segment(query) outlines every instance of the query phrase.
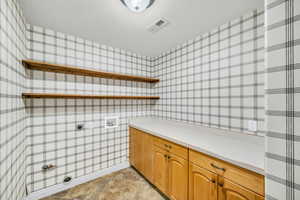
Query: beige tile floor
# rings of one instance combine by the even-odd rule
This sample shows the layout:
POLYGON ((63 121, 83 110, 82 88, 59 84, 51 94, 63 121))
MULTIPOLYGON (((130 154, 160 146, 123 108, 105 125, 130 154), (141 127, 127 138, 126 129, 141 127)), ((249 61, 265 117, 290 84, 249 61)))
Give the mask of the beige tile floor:
POLYGON ((166 199, 162 196, 146 181, 134 170, 132 168, 128 168, 108 175, 89 182, 51 196, 41 200, 164 200, 166 199))

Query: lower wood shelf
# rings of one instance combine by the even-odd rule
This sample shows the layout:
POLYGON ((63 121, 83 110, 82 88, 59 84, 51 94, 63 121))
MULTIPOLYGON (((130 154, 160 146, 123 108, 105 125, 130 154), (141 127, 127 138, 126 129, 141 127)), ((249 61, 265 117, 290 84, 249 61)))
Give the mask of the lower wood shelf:
POLYGON ((22 96, 24 98, 52 98, 77 99, 141 99, 139 100, 146 99, 144 100, 150 99, 154 100, 156 99, 160 99, 160 97, 158 96, 124 96, 106 95, 88 95, 70 94, 64 94, 46 93, 23 93, 22 96))

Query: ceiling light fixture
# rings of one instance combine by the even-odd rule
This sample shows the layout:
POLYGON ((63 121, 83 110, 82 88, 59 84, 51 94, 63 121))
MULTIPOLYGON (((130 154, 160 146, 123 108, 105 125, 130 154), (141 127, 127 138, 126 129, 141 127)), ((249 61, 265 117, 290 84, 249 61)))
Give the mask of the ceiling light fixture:
POLYGON ((151 6, 154 2, 154 0, 121 0, 122 3, 132 11, 137 13, 142 12, 151 6))

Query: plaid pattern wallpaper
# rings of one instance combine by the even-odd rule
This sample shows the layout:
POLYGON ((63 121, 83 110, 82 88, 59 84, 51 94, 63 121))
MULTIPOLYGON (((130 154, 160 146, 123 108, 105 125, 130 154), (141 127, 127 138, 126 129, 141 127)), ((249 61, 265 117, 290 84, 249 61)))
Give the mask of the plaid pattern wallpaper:
MULTIPOLYGON (((102 100, 82 99, 78 100, 70 99, 32 99, 26 101, 26 108, 30 119, 28 140, 29 144, 28 151, 27 186, 30 193, 63 182, 65 175, 75 178, 113 166, 127 160, 128 150, 128 119, 132 117, 151 115, 155 104, 155 100, 102 100), (120 124, 118 128, 104 129, 104 118, 117 115, 120 119, 120 124), (45 173, 40 168, 45 164, 54 164, 56 168, 45 173), (85 124, 84 130, 76 130, 76 126, 80 124, 85 124)), ((35 26, 27 26, 27 37, 29 42, 28 57, 35 60, 61 64, 98 69, 107 71, 147 76, 151 76, 151 59, 139 55, 103 45, 76 37, 35 26)), ((76 94, 133 95, 152 95, 154 90, 154 84, 127 81, 113 80, 45 72, 28 70, 29 81, 28 86, 28 91, 33 92, 65 93, 76 94)))
POLYGON ((272 200, 296 200, 300 199, 300 0, 267 0, 265 5, 267 25, 266 26, 267 50, 266 56, 267 58, 267 65, 266 74, 267 78, 266 87, 266 119, 267 123, 266 176, 266 191, 267 199, 272 200))
POLYGON ((25 186, 26 170, 26 125, 27 117, 25 111, 25 105, 21 97, 22 91, 25 91, 26 82, 25 71, 19 59, 26 57, 26 23, 17 0, 0 0, 0 200, 18 200, 23 198, 26 194, 25 186))
POLYGON ((163 118, 178 120, 242 132, 248 132, 248 120, 256 120, 258 124, 258 130, 254 134, 261 135, 265 135, 264 122, 264 25, 264 12, 256 10, 252 12, 216 28, 212 31, 187 42, 161 55, 153 60, 153 73, 156 77, 161 79, 160 83, 156 85, 156 91, 161 97, 155 108, 155 114, 163 118))
POLYGON ((216 28, 208 33, 197 37, 155 58, 148 57, 103 45, 81 38, 36 26, 26 24, 17 0, 0 0, 0 152, 0 200, 19 200, 26 196, 26 190, 31 193, 62 182, 65 176, 77 178, 121 163, 128 160, 128 121, 130 117, 145 116, 154 116, 247 133, 254 133, 248 131, 248 121, 253 120, 258 122, 258 130, 253 134, 266 136, 266 200, 293 200, 300 199, 300 54, 300 0, 266 0, 265 11, 256 10, 216 28), (29 70, 25 70, 20 61, 25 58, 42 61, 137 75, 156 77, 162 82, 153 84, 95 78, 29 70), (161 95, 161 100, 121 100, 65 99, 22 99, 20 94, 24 92, 39 92, 79 94, 128 95, 161 95), (104 118, 118 115, 120 119, 119 127, 110 129, 104 129, 104 118), (42 169, 43 164, 53 164, 55 168, 45 173, 42 169), (84 125, 83 130, 77 130, 77 125, 84 125))

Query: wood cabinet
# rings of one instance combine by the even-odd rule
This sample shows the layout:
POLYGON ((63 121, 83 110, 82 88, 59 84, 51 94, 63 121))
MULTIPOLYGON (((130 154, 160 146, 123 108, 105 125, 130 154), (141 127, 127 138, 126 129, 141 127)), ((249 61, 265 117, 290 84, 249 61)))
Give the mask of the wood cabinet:
POLYGON ((212 157, 195 151, 193 150, 189 150, 189 162, 190 160, 189 175, 190 178, 189 183, 189 200, 202 200, 206 199, 211 200, 264 200, 264 178, 263 176, 250 171, 212 157))
POLYGON ((136 129, 132 128, 130 128, 130 145, 129 150, 130 148, 130 155, 129 153, 130 159, 130 164, 133 166, 148 179, 151 181, 153 176, 152 168, 153 166, 152 140, 152 136, 136 129))
POLYGON ((230 181, 226 179, 225 178, 224 183, 220 183, 220 185, 218 188, 218 196, 219 196, 218 200, 264 200, 264 197, 257 194, 251 191, 246 189, 241 186, 230 181))
POLYGON ((161 138, 153 136, 147 133, 141 131, 134 128, 130 128, 130 163, 149 181, 155 185, 158 189, 172 200, 264 200, 264 176, 207 155, 182 146, 161 138))
POLYGON ((217 200, 217 175, 203 168, 199 167, 192 163, 190 163, 189 166, 189 200, 217 200))
POLYGON ((149 134, 143 134, 143 148, 142 153, 143 151, 143 157, 142 155, 143 161, 144 175, 151 183, 153 180, 153 137, 149 134))
POLYGON ((143 160, 142 162, 143 155, 142 151, 143 147, 143 143, 142 136, 143 138, 142 132, 139 131, 135 129, 131 128, 130 131, 130 145, 131 143, 130 150, 130 161, 132 166, 133 166, 142 173, 143 173, 144 169, 143 168, 143 160))
POLYGON ((171 154, 168 158, 168 188, 169 188, 168 192, 168 196, 173 200, 187 200, 188 196, 188 161, 180 157, 173 154, 171 154))
POLYGON ((230 180, 239 185, 262 196, 264 196, 264 176, 231 164, 227 162, 223 161, 193 150, 189 150, 189 160, 196 165, 215 173, 216 174, 227 179, 228 180, 230 180))
POLYGON ((168 163, 167 152, 162 149, 158 148, 159 147, 154 147, 154 151, 153 170, 153 183, 159 190, 165 194, 167 194, 168 190, 168 163))
POLYGON ((189 200, 264 200, 264 197, 243 187, 228 180, 215 173, 203 168, 196 165, 190 162, 189 167, 189 200))
POLYGON ((137 156, 135 152, 136 150, 136 139, 137 135, 135 129, 131 128, 129 130, 130 134, 129 135, 129 156, 130 164, 135 167, 136 167, 136 158, 137 156))
POLYGON ((188 149, 182 146, 166 140, 165 139, 157 138, 159 137, 154 137, 154 145, 161 148, 165 150, 171 154, 179 156, 185 159, 188 159, 188 149))
POLYGON ((162 143, 155 144, 154 151, 154 185, 171 199, 174 200, 188 200, 188 160, 184 158, 186 154, 179 154, 184 157, 177 156, 178 153, 171 153, 172 149, 185 148, 177 145, 173 146, 165 145, 160 144, 162 143))

